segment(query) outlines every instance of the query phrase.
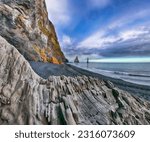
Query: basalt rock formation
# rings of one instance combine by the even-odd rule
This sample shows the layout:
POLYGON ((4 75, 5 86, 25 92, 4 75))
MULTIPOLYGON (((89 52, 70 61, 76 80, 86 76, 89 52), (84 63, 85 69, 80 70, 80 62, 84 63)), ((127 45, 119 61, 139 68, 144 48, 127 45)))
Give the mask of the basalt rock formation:
POLYGON ((49 21, 45 3, 45 0, 0 0, 0 35, 3 37, 21 53, 27 60, 34 61, 50 62, 53 63, 60 64, 65 61, 65 59, 64 55, 61 50, 57 38, 53 24, 49 21))
POLYGON ((50 76, 47 80, 42 78, 35 73, 32 69, 27 61, 17 50, 14 46, 9 44, 4 38, 0 37, 0 124, 79 124, 145 124, 150 124, 150 103, 139 98, 133 97, 128 92, 123 91, 116 87, 109 81, 105 82, 96 78, 89 77, 83 76, 73 77, 57 76, 50 76))
POLYGON ((79 60, 77 55, 74 61, 74 63, 79 63, 79 60))

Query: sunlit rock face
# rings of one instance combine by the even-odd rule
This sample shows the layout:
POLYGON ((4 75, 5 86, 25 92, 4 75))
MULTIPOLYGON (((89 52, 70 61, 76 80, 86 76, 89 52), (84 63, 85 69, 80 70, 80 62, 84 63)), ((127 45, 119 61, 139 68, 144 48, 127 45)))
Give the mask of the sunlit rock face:
POLYGON ((56 64, 60 64, 64 62, 65 60, 64 54, 62 52, 56 35, 54 26, 48 18, 48 15, 45 3, 45 0, 1 0, 0 3, 0 35, 6 39, 9 43, 16 47, 21 54, 28 60, 34 61, 51 62, 56 64))

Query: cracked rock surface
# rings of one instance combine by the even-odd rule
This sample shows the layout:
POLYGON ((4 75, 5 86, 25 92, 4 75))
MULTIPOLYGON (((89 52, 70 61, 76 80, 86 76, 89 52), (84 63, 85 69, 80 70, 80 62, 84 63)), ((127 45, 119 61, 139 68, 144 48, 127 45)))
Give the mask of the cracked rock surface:
POLYGON ((42 78, 35 73, 30 66, 26 59, 18 52, 16 48, 8 43, 4 38, 0 37, 0 124, 53 124, 68 124, 66 125, 95 124, 99 125, 108 124, 150 124, 150 103, 137 97, 133 97, 127 92, 123 91, 116 87, 109 81, 105 82, 96 78, 83 76, 72 77, 60 76, 50 76, 47 80, 42 78))

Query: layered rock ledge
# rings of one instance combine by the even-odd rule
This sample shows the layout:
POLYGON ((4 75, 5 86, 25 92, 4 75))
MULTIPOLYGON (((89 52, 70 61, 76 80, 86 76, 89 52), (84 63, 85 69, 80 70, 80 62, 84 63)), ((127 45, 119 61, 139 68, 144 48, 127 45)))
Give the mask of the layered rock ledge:
POLYGON ((128 92, 123 91, 116 87, 110 82, 101 80, 96 78, 84 76, 73 77, 59 76, 50 76, 47 80, 42 78, 35 73, 30 66, 26 59, 18 52, 16 48, 8 43, 4 38, 0 37, 0 124, 57 124, 68 124, 66 125, 75 124, 96 124, 100 125, 107 124, 150 124, 150 103, 137 97, 132 97, 128 92))

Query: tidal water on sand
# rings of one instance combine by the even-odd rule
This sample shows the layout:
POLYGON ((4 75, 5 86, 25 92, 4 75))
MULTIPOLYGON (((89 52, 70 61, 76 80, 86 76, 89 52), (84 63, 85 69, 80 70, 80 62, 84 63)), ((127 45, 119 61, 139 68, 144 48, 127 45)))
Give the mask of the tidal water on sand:
POLYGON ((91 71, 95 73, 97 73, 110 77, 124 80, 125 81, 133 83, 142 85, 146 85, 150 86, 150 63, 87 63, 82 63, 74 64, 76 63, 71 63, 71 64, 80 68, 85 69, 91 71))

